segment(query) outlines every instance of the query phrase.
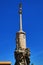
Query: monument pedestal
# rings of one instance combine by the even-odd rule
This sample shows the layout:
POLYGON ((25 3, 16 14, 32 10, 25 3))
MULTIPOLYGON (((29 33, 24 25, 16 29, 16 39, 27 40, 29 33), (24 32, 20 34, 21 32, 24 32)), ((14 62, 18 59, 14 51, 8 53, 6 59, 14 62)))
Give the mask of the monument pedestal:
POLYGON ((14 55, 16 60, 15 65, 29 65, 30 63, 30 57, 29 59, 30 54, 30 50, 28 48, 24 49, 26 50, 22 49, 15 50, 14 55))

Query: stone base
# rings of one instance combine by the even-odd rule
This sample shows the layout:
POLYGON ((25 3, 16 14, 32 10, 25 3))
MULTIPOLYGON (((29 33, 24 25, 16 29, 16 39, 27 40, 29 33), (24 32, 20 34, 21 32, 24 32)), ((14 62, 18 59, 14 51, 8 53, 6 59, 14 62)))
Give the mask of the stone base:
POLYGON ((15 50, 14 55, 16 60, 15 65, 29 65, 30 63, 30 57, 29 59, 30 55, 30 51, 27 47, 24 51, 24 49, 21 49, 15 50))

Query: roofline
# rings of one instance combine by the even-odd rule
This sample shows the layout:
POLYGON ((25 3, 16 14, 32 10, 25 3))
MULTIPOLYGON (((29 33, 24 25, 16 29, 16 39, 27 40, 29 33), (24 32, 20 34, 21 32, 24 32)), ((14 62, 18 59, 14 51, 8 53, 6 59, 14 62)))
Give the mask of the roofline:
POLYGON ((7 61, 1 61, 0 64, 11 64, 11 62, 7 61))

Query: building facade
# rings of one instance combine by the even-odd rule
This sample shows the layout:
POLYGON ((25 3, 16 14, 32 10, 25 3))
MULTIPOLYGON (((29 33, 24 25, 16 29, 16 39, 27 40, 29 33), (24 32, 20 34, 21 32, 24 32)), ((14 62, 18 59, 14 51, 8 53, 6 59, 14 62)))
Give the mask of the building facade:
POLYGON ((11 62, 0 62, 0 65, 11 65, 11 62))

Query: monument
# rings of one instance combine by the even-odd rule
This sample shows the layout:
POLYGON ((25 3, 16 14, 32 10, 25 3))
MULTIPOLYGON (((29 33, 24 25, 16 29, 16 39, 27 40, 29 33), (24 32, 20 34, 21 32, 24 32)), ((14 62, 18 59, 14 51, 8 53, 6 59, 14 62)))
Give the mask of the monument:
POLYGON ((16 34, 16 48, 14 52, 14 55, 16 60, 15 65, 30 65, 30 52, 29 48, 26 48, 26 33, 23 31, 22 26, 22 3, 19 4, 19 9, 20 21, 20 29, 16 34))

